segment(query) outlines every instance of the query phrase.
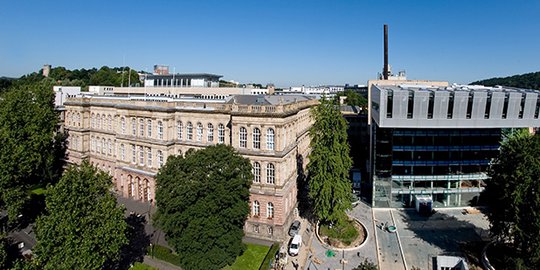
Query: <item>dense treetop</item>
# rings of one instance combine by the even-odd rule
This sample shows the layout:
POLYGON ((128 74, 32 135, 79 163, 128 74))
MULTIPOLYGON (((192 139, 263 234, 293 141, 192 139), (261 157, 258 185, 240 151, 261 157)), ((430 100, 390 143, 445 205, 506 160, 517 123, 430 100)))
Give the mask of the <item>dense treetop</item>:
POLYGON ((312 150, 309 156, 308 172, 309 190, 309 195, 313 202, 313 210, 316 217, 323 222, 340 222, 346 219, 345 212, 351 205, 351 200, 352 184, 349 178, 349 171, 352 166, 352 161, 349 155, 350 148, 347 139, 347 124, 335 102, 323 99, 320 104, 312 109, 312 116, 314 119, 314 123, 310 130, 311 143, 310 144, 312 150))
POLYGON ((509 244, 516 254, 506 254, 506 269, 540 269, 540 180, 540 135, 533 136, 519 129, 517 132, 507 133, 501 147, 499 156, 492 163, 489 174, 491 178, 486 187, 485 196, 490 207, 488 217, 491 224, 491 232, 495 239, 502 243, 509 244))
POLYGON ((249 211, 249 190, 252 179, 252 168, 249 160, 236 153, 232 147, 220 144, 196 151, 188 151, 184 156, 171 156, 167 159, 167 163, 159 171, 156 182, 157 186, 156 192, 157 212, 153 219, 161 229, 165 232, 167 241, 175 250, 181 258, 181 262, 184 269, 220 269, 227 265, 231 265, 237 256, 241 254, 245 248, 241 241, 243 236, 243 227, 249 211))
POLYGON ((38 219, 36 226, 36 232, 37 244, 34 250, 36 255, 35 264, 41 269, 104 269, 112 268, 113 262, 118 259, 121 247, 127 243, 126 231, 127 225, 124 216, 124 209, 117 206, 116 197, 109 191, 112 184, 112 178, 106 173, 97 169, 85 161, 80 167, 72 166, 68 168, 61 179, 55 186, 48 186, 46 198, 46 214, 38 219))
POLYGON ((477 81, 470 83, 473 85, 480 85, 493 86, 498 85, 505 86, 540 90, 540 72, 534 72, 532 73, 528 73, 524 74, 498 78, 493 78, 482 80, 477 81))

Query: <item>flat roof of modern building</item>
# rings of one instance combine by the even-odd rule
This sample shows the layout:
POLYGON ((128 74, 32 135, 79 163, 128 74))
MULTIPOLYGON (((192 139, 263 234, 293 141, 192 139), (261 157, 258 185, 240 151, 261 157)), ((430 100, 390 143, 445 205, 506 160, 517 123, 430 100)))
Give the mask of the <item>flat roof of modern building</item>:
POLYGON ((220 78, 224 76, 220 75, 207 73, 177 73, 175 74, 168 74, 164 75, 160 74, 150 74, 146 75, 147 80, 148 79, 165 78, 173 78, 171 77, 180 78, 220 78))

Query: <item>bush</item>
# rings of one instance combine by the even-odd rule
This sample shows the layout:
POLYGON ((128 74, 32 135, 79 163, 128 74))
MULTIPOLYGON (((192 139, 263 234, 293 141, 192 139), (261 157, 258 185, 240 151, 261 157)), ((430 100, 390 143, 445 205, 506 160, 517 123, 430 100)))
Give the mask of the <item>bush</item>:
POLYGON ((278 252, 280 248, 280 244, 278 243, 274 243, 269 250, 260 266, 259 270, 269 270, 270 268, 270 262, 275 259, 275 256, 277 252, 278 252))
POLYGON ((321 236, 327 236, 330 242, 337 240, 347 245, 349 245, 357 238, 359 234, 353 223, 355 221, 347 220, 348 221, 341 222, 335 225, 331 228, 326 224, 320 225, 320 232, 321 236))
POLYGON ((165 261, 177 266, 181 266, 180 257, 176 254, 172 253, 174 252, 168 248, 158 245, 154 245, 149 247, 148 251, 148 255, 152 256, 160 260, 165 261))

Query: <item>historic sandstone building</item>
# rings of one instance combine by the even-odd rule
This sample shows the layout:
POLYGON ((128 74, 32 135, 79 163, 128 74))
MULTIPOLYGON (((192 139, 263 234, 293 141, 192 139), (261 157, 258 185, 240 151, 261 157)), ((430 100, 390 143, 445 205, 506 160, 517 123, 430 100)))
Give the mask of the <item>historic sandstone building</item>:
POLYGON ((231 145, 252 163, 254 176, 250 201, 251 212, 245 225, 246 236, 276 240, 285 239, 288 227, 296 214, 298 169, 306 167, 309 148, 308 130, 311 125, 310 110, 318 101, 302 96, 280 96, 238 95, 221 99, 202 99, 170 97, 84 95, 69 98, 65 103, 65 128, 69 133, 68 161, 77 164, 86 159, 113 176, 116 191, 123 196, 152 203, 155 192, 155 177, 159 169, 166 161, 168 156, 184 153, 190 149, 197 149, 220 143, 231 145))

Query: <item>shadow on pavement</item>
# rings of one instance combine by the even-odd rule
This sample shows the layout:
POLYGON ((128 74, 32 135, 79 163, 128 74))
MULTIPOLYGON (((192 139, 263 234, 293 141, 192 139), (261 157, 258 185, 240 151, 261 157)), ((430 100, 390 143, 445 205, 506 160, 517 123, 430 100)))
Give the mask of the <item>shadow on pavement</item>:
POLYGON ((128 226, 128 230, 127 234, 128 240, 128 244, 124 246, 121 252, 121 257, 116 267, 112 267, 115 269, 129 269, 131 264, 135 262, 142 262, 147 249, 150 244, 150 236, 146 234, 145 229, 145 223, 147 222, 145 216, 130 214, 126 219, 128 226))

